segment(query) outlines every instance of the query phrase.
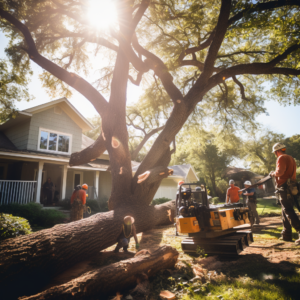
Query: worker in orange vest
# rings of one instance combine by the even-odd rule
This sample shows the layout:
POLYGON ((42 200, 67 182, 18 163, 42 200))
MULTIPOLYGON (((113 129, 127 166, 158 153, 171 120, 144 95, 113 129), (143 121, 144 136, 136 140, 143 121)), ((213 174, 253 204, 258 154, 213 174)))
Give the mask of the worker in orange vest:
POLYGON ((273 152, 277 158, 276 166, 276 170, 271 172, 269 176, 275 177, 276 183, 276 191, 279 195, 279 200, 281 205, 282 211, 282 215, 283 227, 281 239, 285 241, 292 241, 292 226, 299 234, 299 238, 295 242, 296 245, 300 245, 300 221, 293 208, 294 202, 294 197, 298 192, 296 184, 296 171, 297 167, 294 158, 286 154, 286 146, 281 143, 276 143, 273 147, 273 152))
POLYGON ((235 203, 239 202, 240 199, 239 194, 243 193, 238 191, 241 189, 235 185, 235 181, 231 179, 229 182, 230 187, 227 189, 226 198, 226 204, 229 203, 235 203))
POLYGON ((75 221, 83 219, 83 213, 84 207, 86 204, 86 197, 88 196, 86 193, 88 186, 87 184, 83 184, 81 187, 79 186, 76 187, 71 197, 71 221, 75 221))

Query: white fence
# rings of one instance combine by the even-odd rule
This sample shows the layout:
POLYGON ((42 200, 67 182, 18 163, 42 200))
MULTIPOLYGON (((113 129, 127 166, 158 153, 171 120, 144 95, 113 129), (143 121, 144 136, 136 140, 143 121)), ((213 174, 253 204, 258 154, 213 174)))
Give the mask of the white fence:
POLYGON ((0 205, 13 203, 24 204, 34 201, 35 197, 36 187, 37 181, 22 181, 4 180, 0 180, 0 205))

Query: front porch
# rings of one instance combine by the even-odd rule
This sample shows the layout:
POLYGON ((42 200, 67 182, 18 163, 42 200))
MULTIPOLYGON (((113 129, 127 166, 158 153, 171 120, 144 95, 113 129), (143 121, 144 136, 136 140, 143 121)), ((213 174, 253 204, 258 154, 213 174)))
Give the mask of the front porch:
POLYGON ((100 171, 89 167, 84 167, 80 166, 75 168, 68 167, 68 159, 64 162, 37 160, 38 161, 12 158, 0 158, 0 205, 4 204, 15 203, 23 204, 31 202, 35 202, 50 206, 55 205, 59 200, 70 199, 75 186, 79 184, 87 183, 89 187, 87 192, 90 199, 99 199, 99 185, 100 171), (48 178, 52 183, 52 191, 46 189, 48 178))

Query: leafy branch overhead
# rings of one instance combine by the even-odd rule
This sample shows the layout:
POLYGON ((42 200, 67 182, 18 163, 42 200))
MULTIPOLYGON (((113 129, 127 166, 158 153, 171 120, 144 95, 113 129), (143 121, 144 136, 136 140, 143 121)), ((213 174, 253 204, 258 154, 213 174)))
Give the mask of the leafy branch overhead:
MULTIPOLYGON (((102 131, 95 144, 79 153, 72 155, 70 165, 77 165, 93 160, 106 150, 110 154, 113 186, 129 199, 133 193, 136 198, 147 191, 138 185, 138 176, 157 167, 168 167, 172 153, 170 146, 186 121, 206 122, 209 116, 214 118, 214 125, 222 124, 226 128, 234 129, 254 125, 255 116, 264 112, 262 92, 266 87, 266 81, 272 97, 283 103, 299 104, 299 52, 300 0, 260 1, 236 0, 195 0, 191 1, 173 0, 113 0, 118 20, 109 28, 95 28, 87 16, 88 3, 79 0, 21 1, 0 0, 0 22, 2 30, 10 37, 10 43, 7 52, 14 67, 27 65, 30 59, 46 70, 41 79, 49 89, 69 93, 75 90, 85 96, 93 105, 101 117, 102 131), (126 118, 127 87, 129 82, 143 86, 145 93, 140 99, 141 109, 146 108, 142 104, 148 102, 164 114, 164 122, 157 124, 157 136, 150 149, 132 179, 127 125, 143 127, 126 118), (100 71, 93 85, 87 79, 92 69, 100 71)), ((155 128, 149 128, 146 135, 155 128)))

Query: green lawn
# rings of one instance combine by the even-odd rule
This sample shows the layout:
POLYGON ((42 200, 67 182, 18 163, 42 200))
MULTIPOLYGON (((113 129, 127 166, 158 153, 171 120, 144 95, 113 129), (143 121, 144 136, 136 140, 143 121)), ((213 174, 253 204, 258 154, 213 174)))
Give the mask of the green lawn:
POLYGON ((257 201, 257 210, 259 215, 264 215, 269 214, 280 215, 281 213, 281 206, 277 205, 276 204, 276 200, 274 199, 266 199, 258 198, 257 201))
POLYGON ((256 300, 277 300, 296 299, 299 292, 300 278, 300 274, 286 277, 279 275, 269 280, 258 280, 246 276, 242 278, 229 280, 225 282, 217 284, 208 284, 201 292, 193 293, 192 291, 191 295, 187 295, 182 298, 184 300, 189 300, 212 299, 218 300, 222 299, 227 300, 249 300, 247 299, 256 300))

